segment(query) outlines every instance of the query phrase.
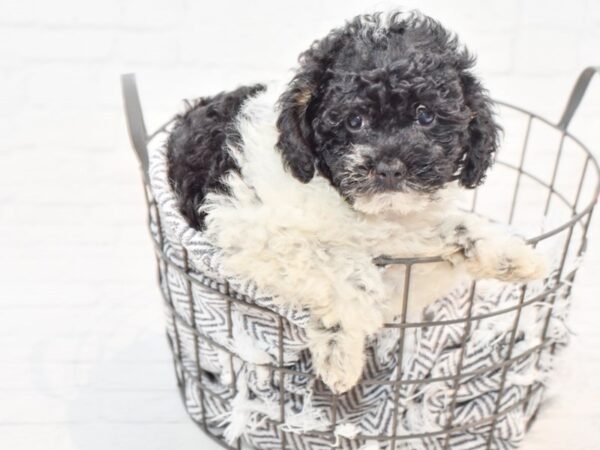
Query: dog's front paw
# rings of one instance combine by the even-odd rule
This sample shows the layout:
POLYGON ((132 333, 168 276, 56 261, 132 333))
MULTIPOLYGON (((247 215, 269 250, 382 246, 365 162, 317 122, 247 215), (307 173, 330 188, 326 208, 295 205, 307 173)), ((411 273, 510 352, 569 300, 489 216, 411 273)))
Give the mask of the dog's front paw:
POLYGON ((509 282, 525 282, 543 278, 548 274, 548 266, 544 257, 519 237, 505 233, 474 216, 470 215, 459 218, 458 222, 449 220, 442 232, 446 251, 444 258, 455 265, 462 264, 473 277, 480 279, 491 278, 509 282))
POLYGON ((471 274, 479 278, 493 278, 508 282, 525 282, 543 278, 548 274, 548 266, 545 258, 534 249, 528 245, 520 238, 511 236, 507 238, 482 238, 473 242, 472 246, 466 254, 469 255, 466 259, 467 268, 471 274))
POLYGON ((514 237, 506 243, 500 255, 496 270, 496 277, 502 281, 515 282, 524 282, 541 279, 548 275, 549 270, 546 258, 519 238, 514 237))
POLYGON ((313 334, 310 345, 314 369, 316 373, 329 388, 336 394, 341 394, 351 389, 360 379, 364 364, 364 337, 350 335, 338 326, 337 328, 319 330, 313 334))

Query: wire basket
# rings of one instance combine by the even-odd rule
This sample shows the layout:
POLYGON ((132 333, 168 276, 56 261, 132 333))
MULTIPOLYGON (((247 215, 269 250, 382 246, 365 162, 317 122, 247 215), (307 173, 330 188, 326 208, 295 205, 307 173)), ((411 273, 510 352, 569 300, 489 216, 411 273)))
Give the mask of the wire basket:
POLYGON ((385 432, 376 434, 344 433, 341 420, 352 402, 352 394, 335 395, 316 379, 308 365, 302 369, 291 367, 285 356, 289 343, 290 317, 276 312, 252 298, 252 294, 213 273, 203 273, 190 257, 189 249, 169 240, 164 224, 166 214, 151 186, 149 145, 161 145, 158 138, 168 129, 169 122, 151 135, 146 131, 134 75, 123 75, 122 83, 129 134, 141 166, 148 210, 148 220, 157 258, 159 283, 166 307, 168 339, 173 354, 179 389, 190 416, 208 435, 225 448, 297 449, 342 448, 470 449, 515 448, 537 412, 546 381, 515 382, 513 370, 526 361, 537 370, 548 365, 557 347, 563 344, 552 332, 559 308, 566 312, 580 257, 585 252, 592 213, 600 191, 600 171, 596 160, 586 146, 567 130, 594 74, 600 73, 600 68, 589 67, 582 72, 572 92, 560 121, 555 124, 531 112, 509 104, 497 102, 507 137, 485 185, 474 191, 467 205, 474 211, 527 233, 529 244, 555 255, 551 276, 536 287, 526 284, 515 287, 512 301, 481 312, 477 307, 479 282, 474 282, 464 293, 463 307, 455 317, 430 318, 419 323, 406 323, 406 311, 410 302, 410 272, 417 265, 439 262, 442 258, 377 258, 378 265, 403 265, 406 271, 403 310, 399 322, 386 324, 386 331, 394 340, 392 347, 394 365, 399 368, 391 378, 383 381, 367 370, 359 386, 385 388, 391 403, 385 432), (278 400, 276 411, 262 414, 260 425, 272 433, 262 440, 244 436, 228 436, 222 425, 239 393, 239 367, 258 366, 279 383, 275 388, 278 400), (433 329, 452 331, 456 336, 452 349, 454 364, 450 373, 407 378, 405 367, 409 344, 416 334, 433 329), (275 349, 271 362, 249 361, 226 344, 234 338, 235 314, 240 309, 272 321, 271 338, 275 349), (299 433, 288 429, 289 411, 286 401, 297 394, 286 392, 287 376, 314 380, 327 426, 299 433), (421 392, 441 381, 447 388, 442 409, 443 419, 424 431, 416 432, 400 426, 407 420, 404 390, 407 385, 421 392), (475 370, 468 365, 468 343, 486 320, 509 323, 498 360, 475 370), (461 390, 469 383, 487 383, 493 378, 495 385, 485 388, 494 395, 487 397, 487 411, 474 419, 459 417, 467 403, 461 390), (220 341, 205 320, 210 299, 218 297, 225 341, 220 341), (523 340, 524 318, 533 307, 540 326, 529 346, 523 340), (219 363, 228 376, 225 388, 217 383, 206 348, 219 355, 219 363), (509 416, 524 422, 517 436, 505 436, 504 421, 509 416), (511 390, 519 382, 521 395, 514 397, 511 390))

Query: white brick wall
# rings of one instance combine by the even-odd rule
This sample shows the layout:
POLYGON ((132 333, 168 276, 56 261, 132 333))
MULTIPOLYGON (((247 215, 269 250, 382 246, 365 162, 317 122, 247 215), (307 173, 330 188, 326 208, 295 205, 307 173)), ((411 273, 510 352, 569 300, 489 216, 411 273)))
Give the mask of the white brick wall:
MULTIPOLYGON (((250 2, 201 2, 189 0, 118 1, 36 0, 3 0, 0 4, 0 116, 12 121, 5 141, 12 148, 35 148, 49 145, 35 130, 44 130, 44 135, 55 127, 56 144, 66 148, 99 147, 109 150, 125 142, 120 116, 119 74, 126 71, 138 72, 150 123, 158 123, 176 107, 179 98, 212 92, 246 82, 282 76, 294 65, 297 54, 315 38, 354 14, 394 4, 388 2, 340 1, 308 0, 290 3, 273 0, 250 2), (115 127, 117 139, 102 139, 107 123, 99 124, 99 110, 103 117, 116 116, 109 124, 115 127), (89 130, 102 126, 101 134, 89 130), (93 136, 95 144, 87 143, 93 136)), ((478 69, 494 96, 528 106, 553 118, 557 117, 577 73, 587 65, 600 63, 600 8, 594 0, 575 0, 566 7, 559 1, 508 0, 501 2, 412 0, 404 2, 406 7, 419 7, 454 29, 479 57, 478 69)), ((596 114, 600 110, 589 107, 596 114)))
MULTIPOLYGON (((119 74, 137 72, 149 128, 161 123, 180 107, 180 98, 212 93, 243 83, 285 77, 299 53, 312 41, 355 14, 395 4, 360 0, 245 1, 147 0, 0 0, 0 284, 0 448, 13 450, 128 449, 213 449, 184 415, 176 393, 164 337, 151 248, 144 229, 144 211, 135 160, 127 140, 120 97, 119 74)), ((587 65, 600 65, 600 0, 545 1, 405 0, 405 7, 418 7, 459 33, 463 40, 479 57, 478 69, 493 95, 557 119, 578 73, 587 65)), ((573 309, 573 327, 578 333, 566 363, 566 388, 533 429, 528 450, 597 449, 600 441, 599 333, 600 309, 597 302, 600 236, 595 230, 589 260, 579 279, 583 302, 573 309)), ((600 134, 600 83, 595 80, 574 124, 574 131, 594 148, 600 134)))

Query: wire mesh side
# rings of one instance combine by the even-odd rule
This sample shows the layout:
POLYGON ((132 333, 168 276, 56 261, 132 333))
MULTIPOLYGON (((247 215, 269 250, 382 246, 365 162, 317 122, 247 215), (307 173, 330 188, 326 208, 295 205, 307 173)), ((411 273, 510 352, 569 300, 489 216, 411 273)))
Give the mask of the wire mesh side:
MULTIPOLYGON (((518 408, 526 408, 529 400, 543 389, 542 385, 530 386, 525 397, 512 404, 503 405, 502 399, 506 393, 506 375, 512 365, 531 354, 541 355, 549 345, 546 332, 549 325, 545 324, 540 344, 514 356, 513 351, 522 309, 544 300, 551 302, 561 289, 565 289, 568 295, 577 270, 565 270, 566 255, 571 245, 576 246, 578 257, 584 251, 594 203, 579 206, 582 182, 594 162, 589 156, 586 160, 581 182, 574 200, 569 199, 555 190, 556 172, 561 160, 563 142, 568 136, 565 132, 562 136, 553 174, 549 182, 538 180, 547 191, 545 210, 546 215, 551 207, 551 199, 555 198, 568 205, 572 210, 572 217, 558 228, 532 239, 533 245, 561 234, 566 233, 565 247, 554 285, 545 287, 544 291, 534 296, 527 296, 527 289, 524 285, 518 304, 485 314, 473 314, 473 301, 477 284, 472 285, 469 295, 469 306, 465 317, 437 322, 407 323, 407 310, 410 300, 411 271, 414 265, 437 262, 434 258, 427 261, 419 261, 414 259, 383 261, 383 264, 403 264, 406 268, 402 313, 399 323, 386 324, 386 328, 396 328, 399 336, 398 343, 397 364, 400 369, 404 358, 406 330, 426 327, 458 325, 462 326, 461 350, 456 373, 443 378, 415 379, 404 379, 401 369, 397 371, 396 379, 383 383, 377 380, 362 379, 363 384, 390 384, 394 389, 394 409, 392 433, 388 435, 357 435, 354 440, 362 442, 376 441, 396 448, 400 443, 415 439, 438 438, 446 449, 451 448, 451 437, 474 427, 489 423, 488 448, 492 445, 494 430, 500 418, 518 408), (485 368, 485 372, 495 370, 501 370, 501 381, 493 414, 468 424, 454 424, 458 389, 465 378, 484 374, 463 372, 464 345, 474 322, 508 314, 515 314, 507 355, 502 363, 485 368), (437 381, 451 381, 453 388, 446 424, 438 430, 425 433, 399 433, 401 402, 401 386, 432 383, 437 381), (574 229, 582 229, 579 246, 574 240, 574 229)), ((179 387, 185 403, 187 384, 190 380, 200 394, 202 406, 207 396, 219 398, 224 404, 230 400, 212 391, 203 381, 201 355, 199 351, 195 352, 196 374, 187 371, 183 361, 180 338, 180 331, 183 327, 192 333, 194 347, 198 348, 200 340, 205 339, 207 343, 227 353, 231 375, 231 388, 236 391, 235 366, 247 364, 240 356, 213 340, 200 329, 195 322, 196 310, 192 293, 200 275, 193 272, 186 252, 183 258, 183 265, 179 265, 167 255, 159 212, 156 204, 149 194, 149 188, 144 186, 150 221, 153 227, 159 272, 159 281, 169 316, 173 324, 173 336, 169 335, 169 342, 173 350, 179 387), (181 274, 185 280, 189 303, 189 320, 176 312, 169 286, 169 274, 181 274)), ((285 342, 283 318, 278 315, 277 334, 278 357, 276 364, 264 365, 278 375, 280 394, 280 416, 278 421, 265 420, 281 431, 280 426, 286 422, 285 399, 285 375, 301 375, 314 378, 314 374, 298 372, 286 366, 284 359, 285 342)), ((338 416, 338 396, 331 394, 331 428, 324 432, 307 432, 306 436, 320 437, 332 443, 336 442, 335 432, 338 416)), ((232 306, 238 303, 250 304, 230 290, 228 286, 222 286, 216 290, 222 293, 226 291, 227 331, 229 338, 233 338, 232 306)), ((520 164, 513 169, 518 171, 509 220, 513 219, 522 179, 535 177, 523 167, 527 145, 526 139, 520 164)), ((239 450, 242 445, 239 437, 234 447, 223 442, 223 437, 208 426, 203 405, 202 420, 197 423, 208 435, 225 448, 239 450)), ((285 432, 280 431, 280 450, 289 448, 285 432)), ((551 320, 551 308, 549 308, 547 322, 551 320)), ((529 114, 529 128, 533 119, 529 114)), ((251 304, 250 308, 261 308, 251 304)), ((473 207, 477 203, 474 196, 473 207)))
POLYGON ((444 450, 450 449, 451 432, 453 424, 456 418, 455 416, 459 385, 463 371, 463 367, 466 344, 468 338, 471 330, 473 305, 477 286, 477 282, 473 281, 470 288, 468 300, 468 307, 466 315, 466 320, 463 329, 461 340, 459 358, 457 368, 456 378, 453 380, 452 395, 446 427, 447 432, 443 446, 444 450))
MULTIPOLYGON (((196 320, 196 311, 195 302, 193 297, 192 286, 189 278, 185 278, 185 293, 187 297, 188 303, 190 322, 189 326, 194 329, 197 329, 196 320)), ((194 361, 198 380, 202 381, 202 364, 200 358, 200 349, 199 334, 194 333, 192 338, 193 340, 193 345, 194 361)), ((202 426, 204 430, 207 430, 206 413, 204 391, 201 387, 200 392, 200 402, 201 408, 202 426)), ((184 248, 183 250, 183 256, 184 270, 186 274, 190 274, 190 265, 188 253, 184 248)))

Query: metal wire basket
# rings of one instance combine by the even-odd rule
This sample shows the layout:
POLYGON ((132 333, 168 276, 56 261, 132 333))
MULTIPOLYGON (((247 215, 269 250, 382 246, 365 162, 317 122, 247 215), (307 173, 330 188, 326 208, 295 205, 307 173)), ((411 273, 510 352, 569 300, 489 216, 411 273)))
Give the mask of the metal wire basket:
POLYGON ((442 258, 379 258, 376 263, 382 265, 396 264, 405 266, 407 272, 402 316, 398 322, 387 324, 385 328, 396 331, 395 362, 402 367, 408 332, 435 327, 461 327, 455 372, 439 377, 403 378, 403 370, 398 370, 394 379, 384 382, 363 378, 362 384, 387 384, 394 393, 391 432, 374 435, 341 436, 337 433, 340 399, 321 385, 322 393, 329 401, 327 430, 306 432, 305 436, 317 439, 313 444, 298 444, 298 438, 285 430, 284 377, 290 375, 314 376, 309 370, 299 374, 284 361, 286 319, 247 299, 226 282, 196 271, 185 248, 176 249, 166 240, 160 208, 150 184, 148 146, 167 129, 168 123, 150 135, 146 130, 134 76, 130 74, 121 77, 130 139, 141 164, 150 229, 157 258, 159 282, 166 306, 169 343, 173 353, 179 389, 187 409, 193 419, 208 435, 225 448, 262 447, 255 442, 238 439, 231 443, 225 441, 222 431, 206 411, 211 402, 221 402, 225 409, 237 391, 234 366, 250 363, 215 339, 197 320, 203 299, 201 292, 215 292, 223 302, 228 337, 233 337, 232 310, 242 304, 259 315, 274 317, 277 351, 276 363, 262 365, 280 381, 279 418, 264 418, 275 431, 275 439, 266 447, 283 449, 336 447, 357 448, 372 441, 382 448, 410 448, 410 441, 418 440, 423 448, 462 448, 456 439, 477 427, 484 430, 478 445, 467 448, 506 448, 496 441, 498 423, 508 412, 524 411, 524 420, 531 422, 537 411, 530 408, 531 399, 543 391, 543 382, 528 386, 526 394, 514 402, 508 399, 507 373, 524 358, 533 357, 538 364, 544 355, 554 353, 557 342, 548 336, 553 306, 559 298, 568 298, 576 276, 578 258, 585 252, 592 213, 600 191, 600 171, 597 162, 587 147, 567 130, 594 73, 600 73, 600 67, 590 67, 583 71, 574 87, 561 119, 555 124, 527 110, 501 102, 496 103, 503 112, 506 140, 487 184, 473 192, 470 208, 494 220, 518 227, 527 225, 526 217, 535 217, 539 226, 528 243, 540 248, 548 245, 557 250, 554 270, 541 289, 533 292, 528 285, 521 285, 516 303, 481 314, 476 314, 473 305, 477 289, 476 281, 468 291, 466 307, 457 319, 406 323, 406 310, 410 302, 410 270, 418 265, 439 262, 442 258), (475 422, 458 423, 456 416, 460 401, 458 392, 467 378, 471 380, 484 375, 484 371, 470 372, 464 367, 465 345, 475 325, 485 319, 500 320, 509 317, 511 325, 500 363, 484 367, 487 373, 493 372, 498 376, 492 410, 475 422), (402 397, 398 392, 406 384, 425 386, 441 380, 450 384, 452 393, 445 407, 445 422, 436 429, 419 433, 403 432, 399 427, 402 397), (203 368, 202 345, 213 346, 225 355, 231 370, 231 390, 226 394, 211 388, 212 375, 203 368), (547 305, 539 339, 535 344, 514 354, 515 344, 519 339, 519 323, 527 307, 547 305), (170 280, 175 274, 182 281, 178 305, 170 280), (192 353, 184 362, 183 335, 187 335, 192 353), (196 411, 192 411, 189 400, 190 390, 197 398, 196 411), (513 145, 518 133, 512 130, 520 130, 522 144, 513 145), (511 153, 506 147, 519 150, 511 153), (502 186, 499 192, 494 186, 502 186))

